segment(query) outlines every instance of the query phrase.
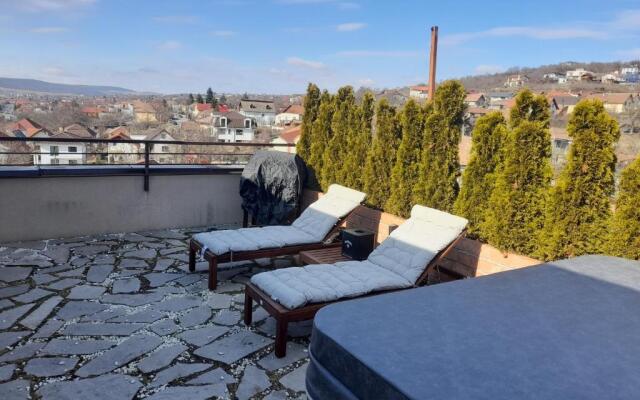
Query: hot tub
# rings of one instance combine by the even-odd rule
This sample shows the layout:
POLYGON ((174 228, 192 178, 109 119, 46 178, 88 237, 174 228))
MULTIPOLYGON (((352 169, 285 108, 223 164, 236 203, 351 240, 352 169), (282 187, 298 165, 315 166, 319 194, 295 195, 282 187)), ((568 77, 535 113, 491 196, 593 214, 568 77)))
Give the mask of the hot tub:
POLYGON ((312 399, 509 399, 640 399, 640 262, 601 256, 586 256, 489 276, 348 301, 323 308, 315 318, 310 350, 311 361, 306 378, 307 391, 312 399))

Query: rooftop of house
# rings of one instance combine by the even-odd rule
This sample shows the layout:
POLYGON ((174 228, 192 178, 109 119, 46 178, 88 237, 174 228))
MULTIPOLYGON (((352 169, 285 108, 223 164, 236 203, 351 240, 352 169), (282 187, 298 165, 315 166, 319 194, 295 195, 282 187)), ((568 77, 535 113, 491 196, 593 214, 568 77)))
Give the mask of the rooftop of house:
POLYGON ((285 142, 291 144, 296 144, 301 134, 301 125, 297 125, 297 126, 286 129, 279 135, 280 140, 281 139, 285 142))
POLYGON ((139 100, 136 100, 132 103, 134 108, 134 112, 139 113, 156 113, 156 111, 152 104, 144 102, 139 100))
MULTIPOLYGON (((308 358, 306 350, 311 323, 292 324, 289 331, 295 338, 290 342, 286 359, 276 359, 273 354, 274 320, 262 311, 255 311, 252 328, 245 327, 240 318, 244 300, 242 283, 269 264, 249 262, 219 272, 220 284, 216 293, 207 290, 206 266, 199 262, 196 273, 188 273, 186 240, 194 230, 167 230, 161 231, 97 236, 0 245, 0 344, 1 382, 14 375, 19 378, 0 385, 0 393, 36 393, 44 398, 68 398, 89 391, 94 399, 98 391, 108 390, 114 398, 140 398, 157 393, 172 394, 172 398, 192 398, 194 390, 206 391, 207 396, 250 398, 253 394, 274 392, 279 398, 304 396, 304 375, 308 358)), ((273 262, 292 264, 292 258, 282 258, 273 262)))
MULTIPOLYGON (((245 119, 251 119, 235 111, 228 111, 226 112, 217 112, 213 114, 215 127, 221 127, 236 128, 240 129, 245 127, 245 119), (222 124, 221 120, 223 117, 227 119, 226 125, 222 124)), ((252 127, 255 127, 255 121, 251 120, 252 127)))
POLYGON ((478 101, 485 96, 484 95, 483 93, 470 93, 466 95, 465 102, 474 102, 478 101))
POLYGON ((273 101, 258 100, 240 100, 240 109, 243 111, 250 112, 273 113, 275 113, 275 107, 273 101))
POLYGON ((302 105, 298 105, 294 104, 295 105, 290 105, 285 108, 282 112, 283 113, 302 115, 304 114, 304 108, 302 105))

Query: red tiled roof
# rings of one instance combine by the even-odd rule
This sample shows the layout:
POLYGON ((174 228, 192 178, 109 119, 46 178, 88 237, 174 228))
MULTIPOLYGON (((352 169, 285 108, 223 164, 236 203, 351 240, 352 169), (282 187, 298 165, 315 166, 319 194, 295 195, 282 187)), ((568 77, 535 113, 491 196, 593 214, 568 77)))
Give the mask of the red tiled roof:
POLYGON ((285 108, 282 112, 282 113, 286 113, 302 115, 304 114, 304 107, 301 105, 289 105, 289 106, 285 108))
POLYGON ((223 104, 219 104, 217 110, 217 111, 222 113, 229 112, 229 107, 227 105, 223 104))
POLYGON ((12 131, 19 130, 26 132, 27 137, 31 137, 45 129, 42 126, 28 118, 24 118, 9 126, 11 127, 8 129, 12 131))
POLYGON ((613 104, 623 104, 630 98, 628 97, 633 97, 633 93, 597 93, 586 96, 587 99, 601 99, 604 103, 613 104))
POLYGON ((155 114, 156 112, 155 108, 151 105, 151 104, 137 100, 132 103, 134 108, 134 112, 139 113, 151 113, 155 114))
POLYGON ((467 110, 468 113, 473 114, 487 114, 493 111, 496 111, 490 109, 478 107, 469 107, 467 110))
POLYGON ((195 105, 195 109, 199 112, 210 110, 212 110, 212 105, 208 103, 202 103, 204 104, 196 103, 195 105))
POLYGON ((81 110, 82 113, 89 114, 98 114, 100 111, 101 110, 97 107, 83 107, 81 110))
POLYGON ((429 86, 425 85, 418 85, 410 87, 410 90, 419 91, 427 91, 429 90, 429 86))
POLYGON ((281 139, 287 143, 291 144, 295 144, 301 134, 301 125, 294 127, 283 131, 279 136, 281 139))
POLYGON ((475 102, 479 100, 480 100, 480 98, 484 96, 483 93, 470 93, 466 95, 465 101, 470 102, 475 102))

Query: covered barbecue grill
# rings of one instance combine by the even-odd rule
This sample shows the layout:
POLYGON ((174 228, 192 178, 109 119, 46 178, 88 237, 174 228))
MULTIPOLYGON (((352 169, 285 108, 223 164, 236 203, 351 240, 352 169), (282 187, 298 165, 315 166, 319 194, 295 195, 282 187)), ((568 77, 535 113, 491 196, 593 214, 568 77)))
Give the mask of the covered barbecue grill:
POLYGON ((298 213, 306 177, 306 167, 301 158, 293 154, 277 151, 258 151, 252 157, 244 168, 240 183, 240 195, 242 199, 242 208, 245 213, 245 225, 248 216, 253 224, 262 225, 271 225, 286 224, 296 217, 298 213))

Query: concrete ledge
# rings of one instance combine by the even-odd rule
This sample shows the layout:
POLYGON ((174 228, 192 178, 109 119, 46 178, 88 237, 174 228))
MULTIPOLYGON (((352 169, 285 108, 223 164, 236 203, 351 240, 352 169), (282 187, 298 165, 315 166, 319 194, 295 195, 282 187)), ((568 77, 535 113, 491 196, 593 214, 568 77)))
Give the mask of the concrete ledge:
POLYGON ((238 193, 240 173, 200 174, 151 174, 149 192, 143 191, 143 179, 140 175, 66 176, 49 176, 45 179, 34 179, 30 177, 16 177, 9 179, 0 179, 0 192, 2 196, 2 206, 0 210, 0 242, 11 242, 101 234, 229 224, 240 224, 242 220, 241 199, 238 193))

